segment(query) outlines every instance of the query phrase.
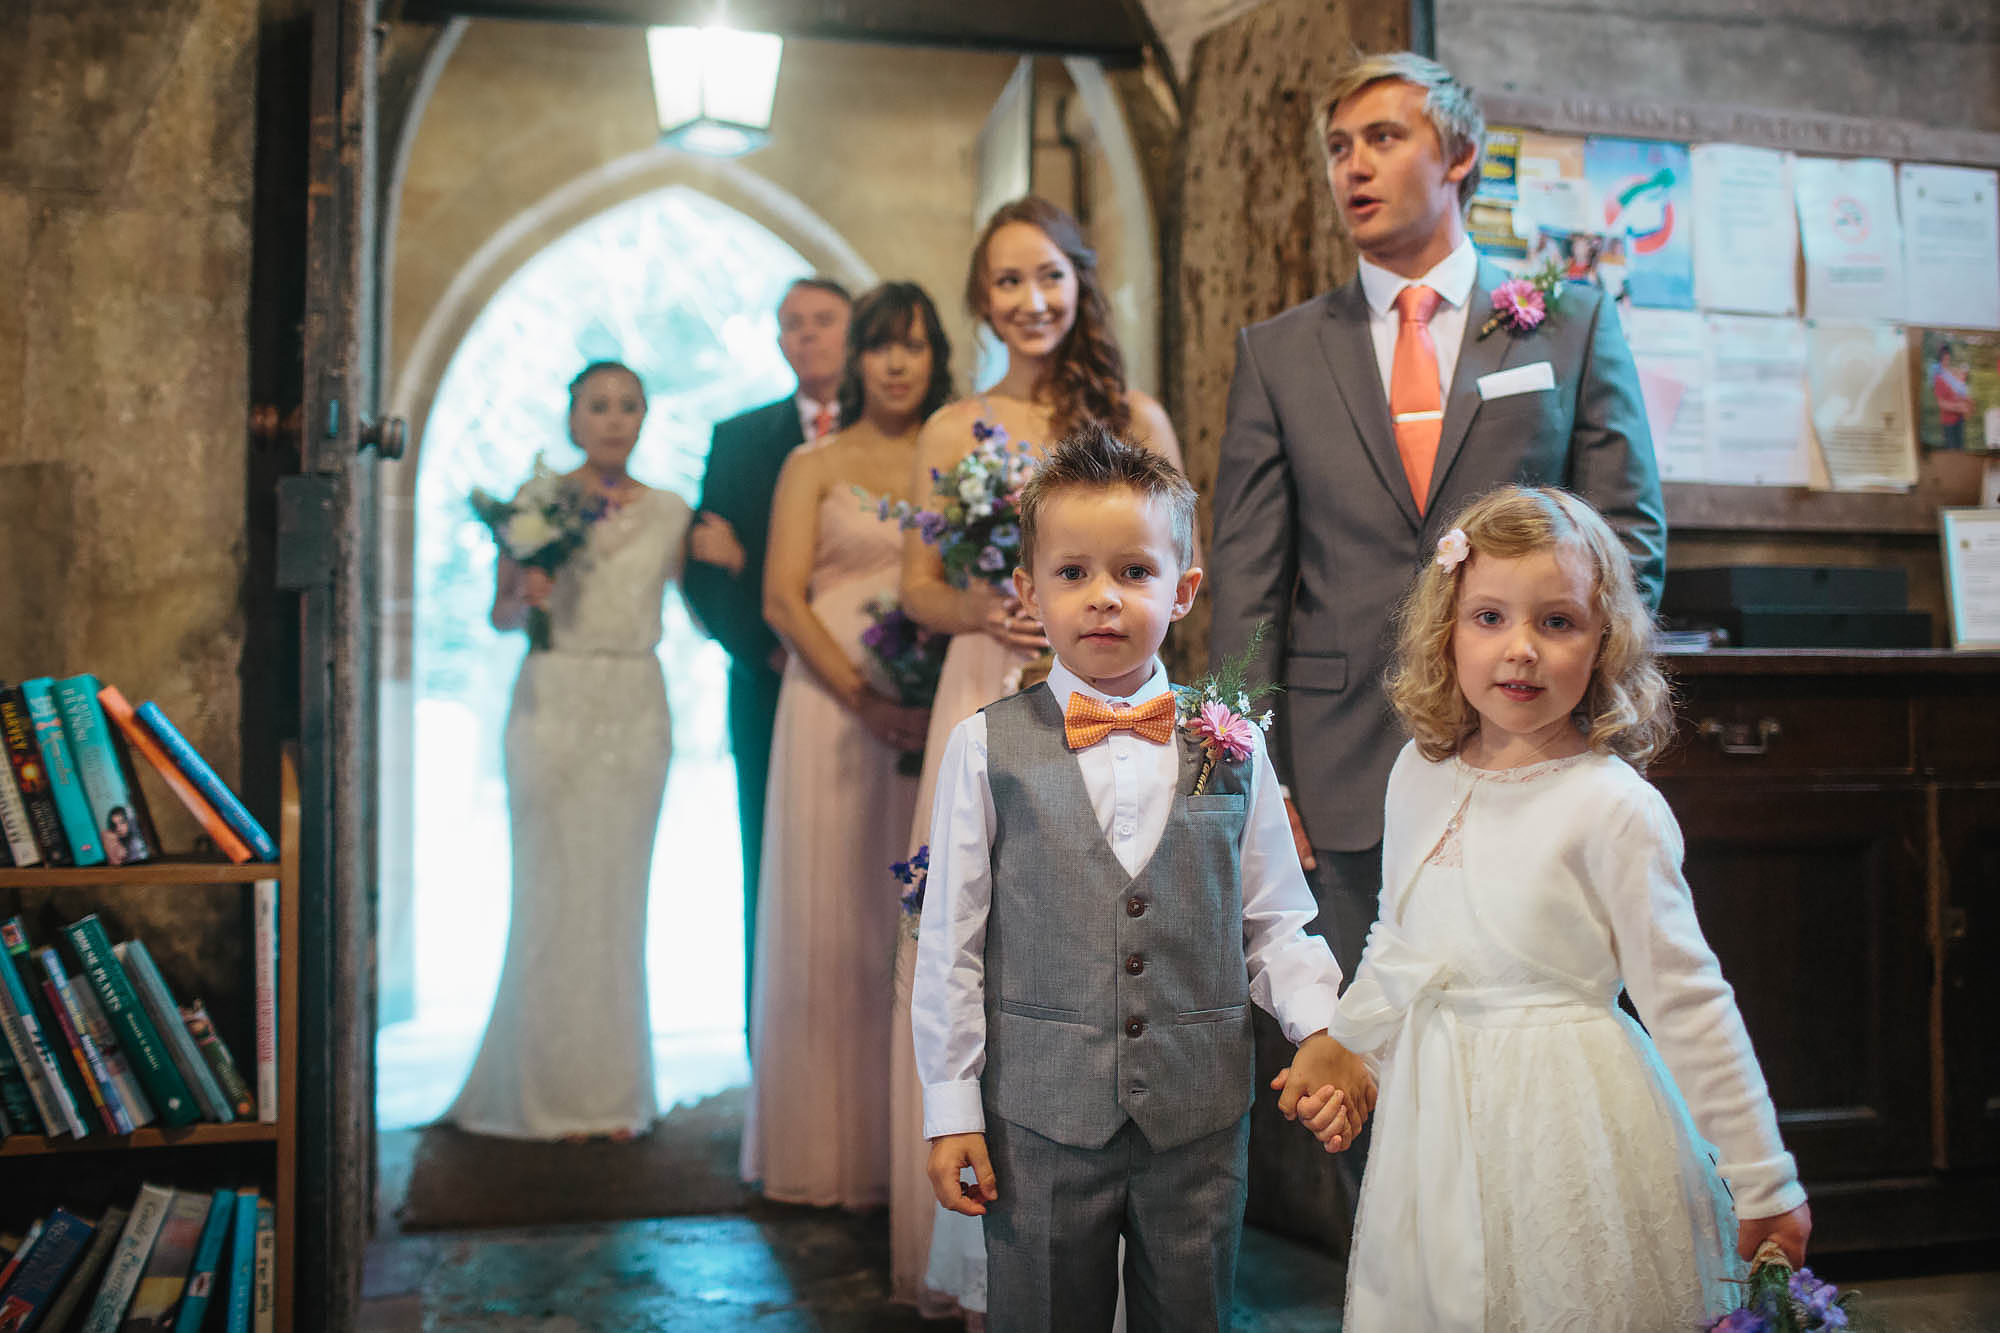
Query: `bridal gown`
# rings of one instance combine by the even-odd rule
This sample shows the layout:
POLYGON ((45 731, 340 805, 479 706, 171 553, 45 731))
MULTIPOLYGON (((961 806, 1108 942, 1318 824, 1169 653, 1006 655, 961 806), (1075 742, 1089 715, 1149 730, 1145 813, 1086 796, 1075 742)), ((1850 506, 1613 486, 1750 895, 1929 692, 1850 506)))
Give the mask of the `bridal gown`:
MULTIPOLYGON (((767 793, 751 1014, 752 1084, 740 1163, 741 1175, 773 1200, 811 1205, 878 1206, 888 1199, 892 974, 900 901, 888 867, 905 855, 917 781, 898 773, 900 752, 875 738, 795 653, 786 667, 778 703, 767 793)), ((896 599, 902 542, 896 525, 860 503, 847 485, 835 485, 821 501, 809 593, 812 611, 852 660, 867 667, 860 636, 872 624, 868 603, 896 599)))
POLYGON ((526 654, 516 684, 503 738, 513 855, 513 897, 505 959, 491 1016, 471 1073, 444 1119, 476 1133, 530 1139, 645 1131, 657 1116, 645 965, 647 895, 670 753, 670 723, 664 682, 657 657, 665 587, 679 573, 690 517, 688 504, 672 492, 646 490, 594 525, 584 546, 556 576, 549 604, 553 648, 526 654))

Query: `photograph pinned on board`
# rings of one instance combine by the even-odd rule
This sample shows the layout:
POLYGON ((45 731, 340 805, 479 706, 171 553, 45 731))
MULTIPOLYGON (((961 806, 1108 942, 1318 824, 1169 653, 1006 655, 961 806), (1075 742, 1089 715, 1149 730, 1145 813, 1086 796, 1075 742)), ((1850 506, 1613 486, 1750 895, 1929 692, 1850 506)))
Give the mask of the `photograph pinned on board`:
POLYGON ((1528 255, 1527 268, 1535 271, 1559 256, 1563 266, 1564 281, 1584 283, 1602 288, 1615 300, 1622 300, 1626 294, 1625 240, 1622 235, 1545 226, 1539 228, 1528 255))
POLYGON ((2000 333, 1927 329, 1921 331, 1918 391, 1916 395, 1918 436, 1924 447, 1935 450, 2000 453, 2000 333))

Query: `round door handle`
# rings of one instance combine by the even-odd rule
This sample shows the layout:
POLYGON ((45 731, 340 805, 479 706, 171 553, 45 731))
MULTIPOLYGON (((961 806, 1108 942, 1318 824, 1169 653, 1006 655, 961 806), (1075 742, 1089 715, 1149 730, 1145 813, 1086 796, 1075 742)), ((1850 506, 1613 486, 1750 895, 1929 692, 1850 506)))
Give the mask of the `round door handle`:
POLYGON ((407 437, 407 424, 402 418, 391 416, 375 421, 363 421, 357 434, 357 452, 373 448, 381 459, 393 461, 403 458, 407 437))

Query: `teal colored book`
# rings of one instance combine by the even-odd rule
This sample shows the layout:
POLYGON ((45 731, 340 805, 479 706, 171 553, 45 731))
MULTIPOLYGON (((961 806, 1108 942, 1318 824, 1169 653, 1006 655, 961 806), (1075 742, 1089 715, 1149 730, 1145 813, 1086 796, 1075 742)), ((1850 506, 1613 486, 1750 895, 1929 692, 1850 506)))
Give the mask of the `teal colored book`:
POLYGON ((259 1197, 255 1189, 247 1188, 237 1191, 230 1248, 228 1296, 225 1327, 227 1333, 250 1333, 254 1300, 256 1232, 259 1197))
POLYGON ((150 860, 157 850, 148 843, 109 726, 96 695, 101 685, 93 675, 81 674, 54 682, 55 701, 79 778, 95 821, 106 863, 114 865, 150 860))
POLYGON ((23 920, 17 916, 0 923, 0 985, 6 985, 19 1023, 24 1028, 50 1098, 54 1116, 44 1115, 45 1121, 58 1128, 54 1132, 84 1138, 91 1131, 82 1117, 88 1102, 69 1067, 65 1041, 39 985, 35 984, 23 920))
POLYGON ((174 1333, 200 1333, 216 1284, 224 1247, 234 1219, 236 1194, 228 1189, 217 1189, 211 1197, 208 1213, 192 1262, 186 1287, 174 1325, 174 1333))
POLYGON ((12 989, 7 983, 4 973, 12 969, 4 951, 0 949, 0 1045, 4 1045, 30 1101, 33 1117, 14 1117, 15 1132, 42 1134, 57 1138, 65 1132, 59 1112, 54 1106, 42 1067, 27 1025, 22 1022, 12 989))
POLYGON ((143 941, 136 938, 113 945, 113 952, 126 969, 152 1022, 164 1039, 173 1062, 192 1091, 206 1119, 224 1124, 236 1119, 233 1112, 180 1016, 179 1007, 143 941))
POLYGON ((71 752, 54 697, 52 680, 46 676, 22 681, 20 687, 48 775, 49 783, 64 833, 77 867, 103 864, 106 858, 93 814, 71 752))
MULTIPOLYGON (((27 1078, 21 1068, 11 1039, 0 1034, 0 1113, 5 1117, 9 1133, 32 1134, 41 1132, 41 1122, 27 1078)), ((0 1033, 4 1034, 7 1013, 4 994, 0 994, 0 1033)))
POLYGON ((210 803, 226 823, 247 843, 259 860, 276 862, 279 856, 278 848, 270 835, 201 755, 185 738, 153 701, 138 704, 135 711, 139 719, 188 779, 210 803))
POLYGON ((175 1127, 194 1123, 200 1119, 199 1106, 178 1072, 162 1038, 147 1015, 96 914, 89 914, 64 929, 87 979, 119 1037, 162 1126, 175 1127))

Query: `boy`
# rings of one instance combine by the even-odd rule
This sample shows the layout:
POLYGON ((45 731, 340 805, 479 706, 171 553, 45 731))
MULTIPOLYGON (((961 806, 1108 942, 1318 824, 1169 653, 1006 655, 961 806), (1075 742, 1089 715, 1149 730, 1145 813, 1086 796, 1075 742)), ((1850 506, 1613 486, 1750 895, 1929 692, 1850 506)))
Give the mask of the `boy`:
POLYGON ((1191 565, 1195 493, 1168 461, 1087 426, 1056 448, 1023 493, 1018 596, 1044 626, 1057 658, 1047 682, 1000 701, 955 728, 942 763, 933 813, 929 884, 911 1008, 934 1190, 946 1208, 984 1218, 992 1333, 1110 1328, 1118 1288, 1117 1241, 1126 1239, 1125 1292, 1130 1330, 1226 1328, 1247 1178, 1247 1112, 1254 1093, 1249 999, 1269 1008, 1300 1049, 1278 1080, 1283 1112, 1327 1133, 1330 1150, 1364 1118, 1374 1090, 1362 1063, 1326 1036, 1341 974, 1324 942, 1302 931, 1314 915, 1276 782, 1259 740, 1246 762, 1218 762, 1196 796, 1202 749, 1176 725, 1173 697, 1156 653, 1170 624, 1189 611, 1203 574, 1191 565))

